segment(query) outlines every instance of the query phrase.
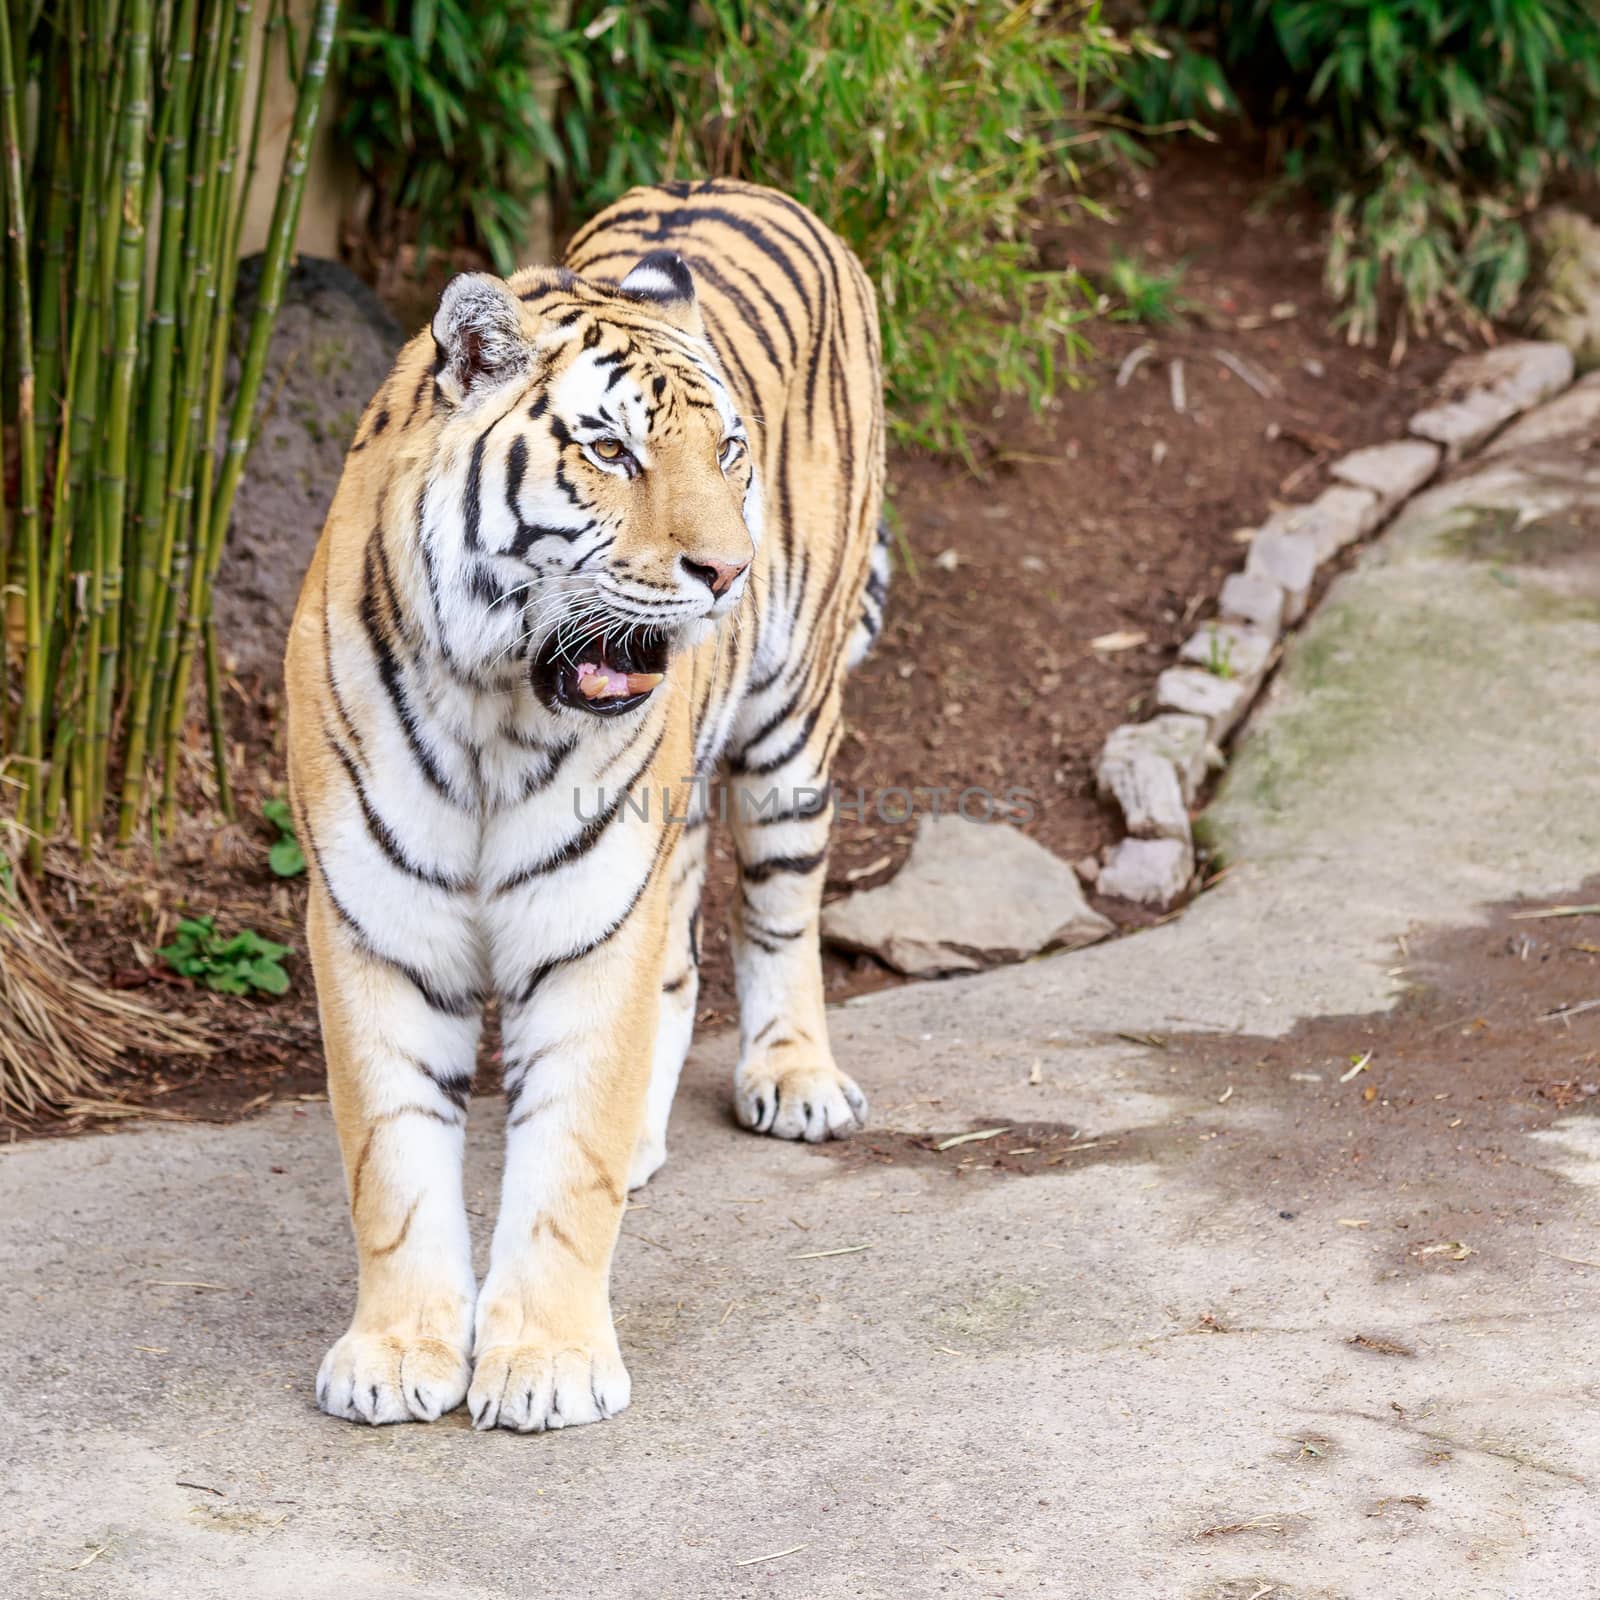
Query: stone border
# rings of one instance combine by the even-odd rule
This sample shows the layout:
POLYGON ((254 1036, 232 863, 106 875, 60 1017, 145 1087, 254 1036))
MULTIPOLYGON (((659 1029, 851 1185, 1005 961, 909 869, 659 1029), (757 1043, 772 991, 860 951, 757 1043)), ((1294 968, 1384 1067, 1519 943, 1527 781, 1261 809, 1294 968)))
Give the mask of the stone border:
POLYGON ((1444 399, 1410 417, 1406 439, 1354 450, 1331 465, 1333 483, 1311 502, 1274 513, 1252 534, 1244 569, 1227 576, 1218 595, 1218 615, 1181 645, 1178 664, 1161 672, 1155 685, 1156 714, 1145 722, 1120 725, 1107 739, 1095 768, 1099 796, 1120 809, 1128 836, 1109 848, 1094 882, 1099 894, 1166 909, 1188 892, 1196 867, 1191 812, 1209 775, 1226 764, 1220 746, 1242 721, 1281 656, 1283 630, 1302 618, 1318 570, 1346 548, 1378 531, 1445 466, 1478 449, 1513 419, 1568 387, 1574 379, 1574 356, 1564 344, 1522 340, 1458 359, 1446 370, 1439 387, 1444 399))

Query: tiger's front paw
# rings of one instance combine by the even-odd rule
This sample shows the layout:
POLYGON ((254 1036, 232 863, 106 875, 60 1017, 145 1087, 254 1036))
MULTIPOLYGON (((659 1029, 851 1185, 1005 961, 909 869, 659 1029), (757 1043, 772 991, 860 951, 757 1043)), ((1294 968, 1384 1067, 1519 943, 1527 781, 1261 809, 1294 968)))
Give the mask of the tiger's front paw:
POLYGON ((478 1356, 468 1397, 474 1427, 483 1430, 502 1427, 521 1432, 538 1432, 606 1420, 628 1407, 632 1384, 613 1335, 579 1345, 557 1348, 543 1343, 493 1345, 478 1356))
POLYGON ((806 1061, 798 1058, 798 1052, 784 1052, 741 1065, 735 1075, 734 1100, 736 1117, 745 1128, 776 1137, 817 1142, 848 1136, 866 1124, 867 1100, 857 1085, 828 1059, 806 1061))
POLYGON ((333 1416, 374 1425, 410 1421, 431 1422, 460 1405, 468 1390, 470 1364, 465 1350, 438 1339, 349 1331, 328 1351, 315 1382, 318 1407, 333 1416))

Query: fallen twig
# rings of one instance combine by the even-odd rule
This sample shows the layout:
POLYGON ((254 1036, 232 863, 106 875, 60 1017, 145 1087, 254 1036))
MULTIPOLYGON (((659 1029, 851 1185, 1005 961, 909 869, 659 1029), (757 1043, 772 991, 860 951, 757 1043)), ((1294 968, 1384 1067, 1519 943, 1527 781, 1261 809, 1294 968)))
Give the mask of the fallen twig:
POLYGON ((1540 1015, 1538 1020, 1550 1020, 1556 1018, 1567 1018, 1596 1009, 1600 1007, 1600 998, 1596 998, 1571 1006, 1561 1006, 1540 1015))
POLYGON ((1591 1260, 1573 1257, 1550 1251, 1542 1251, 1541 1253, 1550 1257, 1567 1263, 1600 1270, 1600 1261, 1591 1260))
POLYGON ((1138 346, 1127 355, 1119 367, 1115 380, 1115 387, 1125 388, 1139 368, 1155 351, 1155 344, 1145 343, 1138 346))
POLYGON ((1356 1060, 1349 1070, 1340 1076, 1338 1081, 1342 1084, 1350 1081, 1367 1068, 1373 1056, 1373 1052, 1369 1050, 1356 1060))
POLYGON ((1282 388, 1275 378, 1224 350, 1218 349, 1213 351, 1214 358, 1228 370, 1238 377, 1262 399, 1273 399, 1282 393, 1282 388))
POLYGON ((779 1551, 735 1561, 733 1565, 740 1567, 773 1560, 809 1549, 809 1544, 799 1544, 779 1551))
POLYGON ((1010 1126, 982 1130, 953 1136, 935 1144, 932 1148, 938 1153, 969 1143, 989 1140, 1011 1131, 1010 1126))

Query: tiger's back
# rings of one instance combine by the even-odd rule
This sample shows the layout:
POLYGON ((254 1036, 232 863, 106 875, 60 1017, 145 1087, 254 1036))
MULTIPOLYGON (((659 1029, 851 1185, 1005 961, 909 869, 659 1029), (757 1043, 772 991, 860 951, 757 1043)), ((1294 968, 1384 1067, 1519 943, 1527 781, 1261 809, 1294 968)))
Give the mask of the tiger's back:
POLYGON ((818 924, 845 666, 876 634, 887 576, 878 531, 885 440, 872 290, 849 250, 793 200, 746 184, 715 182, 633 191, 576 236, 565 267, 455 280, 364 415, 296 614, 287 660, 291 793, 312 873, 307 927, 361 1272, 355 1317, 318 1374, 318 1400, 332 1414, 370 1421, 431 1419, 469 1397, 478 1425, 537 1429, 612 1415, 630 1394, 608 1307, 609 1268, 624 1197, 664 1160, 668 1112, 694 1023, 709 813, 705 780, 722 766, 741 885, 733 932, 743 1034, 733 1104, 744 1126, 783 1138, 842 1137, 864 1119, 864 1097, 831 1057, 823 1008, 818 924), (487 1280, 474 1284, 461 1190, 463 1134, 484 1002, 498 1004, 507 1102, 506 1178, 487 1280))

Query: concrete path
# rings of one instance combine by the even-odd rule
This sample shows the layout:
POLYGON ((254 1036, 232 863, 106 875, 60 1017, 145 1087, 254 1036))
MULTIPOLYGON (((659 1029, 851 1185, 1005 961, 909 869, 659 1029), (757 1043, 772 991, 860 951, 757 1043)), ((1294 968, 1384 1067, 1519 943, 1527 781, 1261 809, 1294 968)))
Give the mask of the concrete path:
MULTIPOLYGON (((556 1436, 473 1435, 461 1413, 431 1427, 356 1429, 314 1411, 310 1379, 348 1311, 353 1266, 326 1107, 281 1107, 243 1126, 161 1128, 17 1148, 0 1158, 1 1453, 0 1595, 314 1600, 401 1596, 738 1597, 1094 1596, 1096 1600, 1585 1600, 1600 1593, 1600 1125, 1578 1107, 1538 1132, 1512 1089, 1489 1144, 1460 1145, 1447 1048, 1341 1082, 1324 1058, 1269 1072, 1190 1035, 1284 1035, 1309 1018, 1382 1012, 1397 996, 1407 935, 1471 921, 1486 901, 1567 892, 1600 864, 1600 469, 1571 442, 1509 450, 1421 501, 1333 592, 1299 638, 1209 817, 1235 869, 1178 921, 1117 943, 971 980, 903 989, 835 1013, 836 1050, 873 1097, 876 1130, 850 1159, 742 1135, 725 1111, 730 1042, 698 1047, 674 1116, 671 1160, 627 1220, 615 1285, 636 1400, 621 1420, 556 1436), (1026 1132, 925 1158, 894 1134, 1044 1125, 1065 1160, 1022 1177, 987 1165, 1026 1132)), ((496 1178, 496 1107, 476 1107, 470 1189, 484 1232, 496 1178)))

